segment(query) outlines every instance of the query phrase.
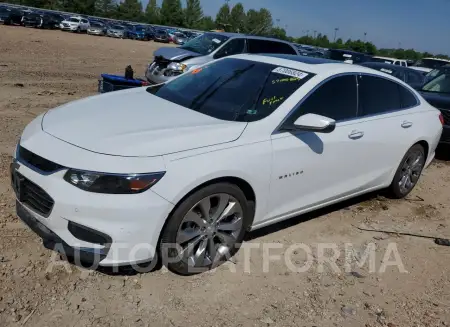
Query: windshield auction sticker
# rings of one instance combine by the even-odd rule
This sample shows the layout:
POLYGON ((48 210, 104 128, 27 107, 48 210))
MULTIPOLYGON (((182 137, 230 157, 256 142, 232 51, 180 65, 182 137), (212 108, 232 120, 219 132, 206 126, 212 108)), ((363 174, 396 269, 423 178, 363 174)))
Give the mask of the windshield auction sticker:
POLYGON ((283 67, 278 67, 271 72, 285 75, 295 77, 299 79, 302 79, 309 75, 308 74, 308 73, 283 67))

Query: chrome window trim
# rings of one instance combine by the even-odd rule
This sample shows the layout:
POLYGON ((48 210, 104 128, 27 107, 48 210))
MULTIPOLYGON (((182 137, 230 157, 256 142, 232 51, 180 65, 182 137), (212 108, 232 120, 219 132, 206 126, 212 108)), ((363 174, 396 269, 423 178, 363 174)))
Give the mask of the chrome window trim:
POLYGON ((344 73, 341 73, 328 77, 320 82, 303 97, 289 112, 286 116, 281 122, 275 129, 272 133, 273 134, 285 133, 286 131, 281 130, 283 126, 286 122, 301 106, 306 99, 320 87, 327 82, 337 77, 345 76, 350 75, 354 75, 356 80, 357 96, 357 101, 356 116, 353 118, 345 119, 336 121, 336 124, 341 123, 378 116, 384 115, 411 109, 420 106, 421 102, 417 95, 410 88, 403 85, 392 79, 376 74, 361 72, 348 72, 344 73), (369 115, 361 116, 359 114, 360 107, 359 90, 358 76, 369 76, 381 78, 387 80, 396 84, 406 89, 413 95, 417 102, 415 105, 403 108, 378 113, 369 115))

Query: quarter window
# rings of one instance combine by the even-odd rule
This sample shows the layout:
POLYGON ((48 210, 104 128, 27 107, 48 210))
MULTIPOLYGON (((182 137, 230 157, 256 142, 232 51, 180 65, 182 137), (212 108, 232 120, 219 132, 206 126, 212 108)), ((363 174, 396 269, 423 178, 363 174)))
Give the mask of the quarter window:
POLYGON ((407 108, 413 107, 417 105, 418 103, 418 101, 411 91, 400 85, 398 85, 399 93, 400 91, 401 107, 402 109, 407 108))
POLYGON ((337 121, 355 118, 357 110, 357 92, 356 77, 353 75, 345 75, 336 77, 322 85, 305 99, 296 113, 292 118, 292 122, 302 115, 309 113, 317 114, 331 118, 337 121))
POLYGON ((386 79, 372 76, 360 75, 358 78, 359 100, 359 116, 373 115, 400 109, 402 108, 399 88, 397 83, 390 81, 386 79))

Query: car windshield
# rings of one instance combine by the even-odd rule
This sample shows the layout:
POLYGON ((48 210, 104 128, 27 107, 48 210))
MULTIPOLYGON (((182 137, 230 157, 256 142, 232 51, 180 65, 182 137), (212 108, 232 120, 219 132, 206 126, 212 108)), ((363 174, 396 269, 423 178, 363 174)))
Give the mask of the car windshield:
POLYGON ((136 26, 135 29, 137 32, 143 32, 147 29, 143 26, 136 26))
POLYGON ((69 18, 68 21, 70 22, 74 22, 79 23, 80 21, 80 19, 76 18, 69 18))
POLYGON ((449 62, 444 60, 431 58, 425 58, 427 59, 422 59, 416 62, 413 66, 418 67, 422 67, 431 69, 435 69, 447 64, 449 64, 449 62))
POLYGON ((221 120, 250 122, 262 119, 274 112, 277 108, 315 74, 297 70, 264 63, 232 58, 227 58, 193 70, 179 77, 168 83, 148 88, 147 91, 161 98, 190 109, 221 120))
POLYGON ((178 33, 174 33, 175 36, 182 38, 187 37, 182 33, 176 32, 178 33))
POLYGON ((124 27, 119 25, 114 25, 113 24, 112 29, 119 30, 124 30, 124 27))
POLYGON ((166 35, 167 32, 163 30, 157 30, 156 33, 162 35, 166 35))
POLYGON ((90 25, 92 27, 98 28, 102 28, 103 26, 103 24, 96 22, 91 22, 90 25))
POLYGON ((183 49, 198 53, 204 55, 206 55, 214 51, 218 48, 225 42, 230 38, 220 34, 210 33, 206 33, 189 41, 180 47, 183 49))
POLYGON ((426 92, 441 93, 445 93, 450 94, 450 72, 445 72, 424 85, 422 89, 422 91, 426 92))

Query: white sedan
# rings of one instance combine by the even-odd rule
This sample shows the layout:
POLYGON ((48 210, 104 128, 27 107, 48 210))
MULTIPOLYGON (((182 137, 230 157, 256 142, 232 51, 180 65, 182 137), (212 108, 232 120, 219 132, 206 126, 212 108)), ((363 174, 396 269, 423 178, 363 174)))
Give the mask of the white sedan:
POLYGON ((26 127, 17 146, 11 169, 18 216, 43 238, 46 246, 58 245, 70 255, 80 255, 83 260, 93 260, 103 266, 124 265, 151 261, 161 253, 169 269, 182 275, 211 268, 236 252, 247 231, 257 229, 371 191, 385 189, 395 198, 405 197, 415 186, 423 169, 432 161, 442 130, 442 116, 408 85, 386 74, 367 68, 319 59, 280 55, 240 55, 215 61, 176 78, 169 83, 94 96, 69 103, 40 115, 26 127))

